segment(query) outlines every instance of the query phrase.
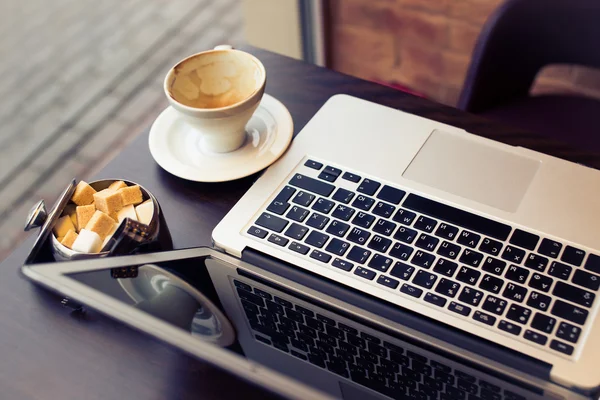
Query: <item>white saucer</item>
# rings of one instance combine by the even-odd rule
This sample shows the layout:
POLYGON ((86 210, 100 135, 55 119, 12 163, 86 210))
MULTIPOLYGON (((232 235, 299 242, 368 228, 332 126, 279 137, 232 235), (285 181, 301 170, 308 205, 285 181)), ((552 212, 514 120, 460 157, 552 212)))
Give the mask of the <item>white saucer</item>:
POLYGON ((155 121, 150 129, 149 144, 150 152, 157 163, 168 172, 183 179, 200 182, 220 182, 233 180, 248 176, 269 166, 283 154, 290 144, 293 134, 293 123, 291 115, 285 106, 271 95, 264 94, 260 104, 246 127, 247 138, 244 144, 237 150, 227 153, 215 153, 205 150, 202 145, 201 133, 183 121, 172 107, 166 108, 155 121))

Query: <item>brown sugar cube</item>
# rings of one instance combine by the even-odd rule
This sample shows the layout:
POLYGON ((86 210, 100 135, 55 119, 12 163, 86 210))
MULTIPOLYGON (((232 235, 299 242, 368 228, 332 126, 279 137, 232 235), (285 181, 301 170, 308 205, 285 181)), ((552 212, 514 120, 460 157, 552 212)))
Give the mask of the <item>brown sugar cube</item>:
POLYGON ((101 240, 104 240, 107 236, 113 232, 115 221, 110 217, 106 214, 102 212, 97 210, 93 215, 85 227, 85 229, 94 232, 99 236, 101 240))
POLYGON ((56 237, 64 237, 70 229, 71 230, 75 230, 75 228, 70 217, 71 216, 66 215, 61 217, 56 221, 56 222, 53 228, 53 231, 56 237))
POLYGON ((118 190, 116 192, 109 189, 105 189, 99 192, 98 192, 93 195, 94 199, 94 203, 97 210, 101 211, 108 215, 116 214, 123 206, 121 196, 118 190))
POLYGON ((109 185, 108 189, 115 191, 128 186, 127 185, 124 181, 115 181, 109 185))
POLYGON ((88 205, 94 203, 94 197, 93 197, 96 192, 90 185, 83 181, 80 181, 77 185, 71 199, 76 205, 88 205))
POLYGON ((74 230, 70 230, 60 242, 62 244, 67 247, 71 249, 73 244, 74 243, 78 236, 78 235, 74 230))
POLYGON ((132 204, 135 205, 142 203, 143 199, 143 196, 139 185, 131 186, 119 189, 118 191, 121 195, 123 207, 124 206, 132 204))
POLYGON ((81 231, 87 224, 92 217, 96 210, 94 203, 89 205, 81 206, 77 206, 76 210, 77 222, 77 232, 81 231))

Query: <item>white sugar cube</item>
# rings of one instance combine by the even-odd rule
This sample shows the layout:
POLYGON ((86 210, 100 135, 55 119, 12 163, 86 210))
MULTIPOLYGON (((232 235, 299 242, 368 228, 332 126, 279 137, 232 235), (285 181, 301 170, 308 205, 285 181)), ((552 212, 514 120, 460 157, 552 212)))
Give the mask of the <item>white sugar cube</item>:
POLYGON ((138 218, 133 204, 129 204, 121 209, 117 214, 118 222, 120 223, 123 219, 128 218, 130 218, 136 221, 138 220, 138 218))
POLYGON ((97 253, 101 250, 102 246, 102 241, 99 235, 92 231, 86 229, 82 229, 79 234, 72 246, 72 250, 84 253, 97 253))
POLYGON ((153 204, 151 200, 147 200, 147 201, 135 207, 135 209, 139 222, 147 225, 151 222, 154 210, 153 208, 153 204))

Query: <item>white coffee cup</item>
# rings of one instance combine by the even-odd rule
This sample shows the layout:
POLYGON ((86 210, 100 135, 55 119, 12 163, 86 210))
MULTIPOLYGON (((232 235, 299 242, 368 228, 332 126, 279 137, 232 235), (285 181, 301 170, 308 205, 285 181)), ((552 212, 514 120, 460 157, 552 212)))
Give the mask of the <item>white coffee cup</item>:
POLYGON ((178 111, 184 120, 201 134, 202 146, 208 151, 220 153, 232 152, 242 146, 246 138, 245 127, 259 104, 264 92, 266 81, 266 73, 263 64, 253 55, 234 49, 230 46, 218 46, 211 50, 202 52, 188 57, 176 64, 168 73, 164 82, 165 93, 171 106, 178 111))

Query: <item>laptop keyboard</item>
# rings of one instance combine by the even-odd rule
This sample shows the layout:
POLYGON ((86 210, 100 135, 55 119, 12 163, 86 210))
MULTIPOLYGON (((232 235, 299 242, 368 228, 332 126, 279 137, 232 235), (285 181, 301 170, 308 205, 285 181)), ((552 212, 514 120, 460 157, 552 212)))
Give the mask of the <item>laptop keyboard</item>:
POLYGON ((266 290, 251 286, 249 283, 233 280, 248 322, 256 340, 319 367, 390 397, 399 399, 450 400, 464 399, 523 400, 527 397, 455 368, 442 362, 369 333, 354 324, 342 323, 315 310, 292 302, 266 290))
POLYGON ((379 182, 356 173, 308 160, 272 200, 246 232, 253 237, 267 242, 276 247, 283 247, 318 264, 326 264, 378 286, 466 319, 556 354, 570 357, 574 354, 600 285, 600 257, 572 246, 522 230, 379 182))

